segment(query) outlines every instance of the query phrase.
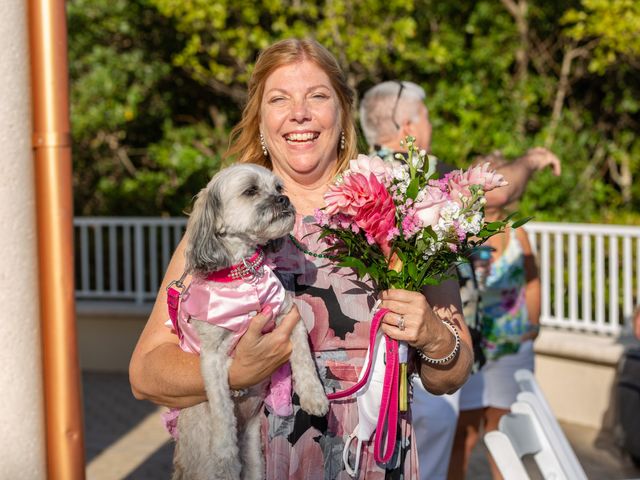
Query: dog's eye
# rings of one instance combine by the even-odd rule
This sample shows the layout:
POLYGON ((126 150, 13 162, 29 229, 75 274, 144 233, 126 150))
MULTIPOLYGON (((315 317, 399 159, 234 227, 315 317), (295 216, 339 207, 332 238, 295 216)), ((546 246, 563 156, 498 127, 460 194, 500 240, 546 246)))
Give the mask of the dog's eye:
POLYGON ((277 184, 275 188, 277 192, 278 193, 283 193, 284 189, 282 185, 278 184, 278 186, 277 184))
POLYGON ((243 195, 251 197, 256 195, 258 192, 258 191, 257 187, 253 186, 248 188, 243 192, 243 195))

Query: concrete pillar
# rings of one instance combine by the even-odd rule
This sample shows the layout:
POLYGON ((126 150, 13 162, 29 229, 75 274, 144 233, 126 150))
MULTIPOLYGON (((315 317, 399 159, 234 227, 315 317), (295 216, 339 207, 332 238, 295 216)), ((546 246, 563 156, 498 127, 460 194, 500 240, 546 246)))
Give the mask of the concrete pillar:
POLYGON ((37 480, 46 478, 45 439, 38 296, 34 175, 31 141, 31 113, 27 13, 25 0, 1 0, 0 5, 0 107, 0 357, 0 422, 2 433, 0 437, 0 479, 24 479, 37 480))

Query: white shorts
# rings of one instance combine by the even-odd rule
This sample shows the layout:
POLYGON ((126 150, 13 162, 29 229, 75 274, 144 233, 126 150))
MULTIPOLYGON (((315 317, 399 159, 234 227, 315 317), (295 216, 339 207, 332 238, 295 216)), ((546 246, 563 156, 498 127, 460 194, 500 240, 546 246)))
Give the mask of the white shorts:
POLYGON ((517 400, 517 396, 520 391, 513 374, 520 369, 534 370, 534 362, 533 341, 529 340, 522 343, 517 353, 504 355, 496 360, 487 362, 479 372, 471 375, 469 379, 460 390, 460 411, 489 407, 508 409, 517 400))
POLYGON ((419 458, 420 480, 446 480, 447 476, 450 457, 455 435, 458 416, 458 401, 459 391, 449 395, 433 395, 425 390, 417 374, 412 380, 413 386, 413 402, 411 408, 413 430, 419 458))

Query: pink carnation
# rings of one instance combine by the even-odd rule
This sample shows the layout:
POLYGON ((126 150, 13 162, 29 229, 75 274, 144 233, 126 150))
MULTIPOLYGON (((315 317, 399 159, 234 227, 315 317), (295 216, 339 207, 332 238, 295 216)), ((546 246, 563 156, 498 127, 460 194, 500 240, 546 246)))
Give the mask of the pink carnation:
POLYGON ((431 226, 435 226, 440 218, 440 212, 442 208, 449 200, 448 195, 436 186, 427 186, 421 199, 412 206, 415 208, 415 214, 421 222, 423 227, 431 226))

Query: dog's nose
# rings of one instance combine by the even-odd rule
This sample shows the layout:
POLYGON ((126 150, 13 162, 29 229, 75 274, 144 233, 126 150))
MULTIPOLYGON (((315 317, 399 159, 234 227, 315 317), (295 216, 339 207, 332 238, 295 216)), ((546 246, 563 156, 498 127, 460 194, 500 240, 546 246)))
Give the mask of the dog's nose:
POLYGON ((286 208, 290 206, 290 202, 289 198, 285 195, 278 195, 276 198, 276 203, 286 208))

